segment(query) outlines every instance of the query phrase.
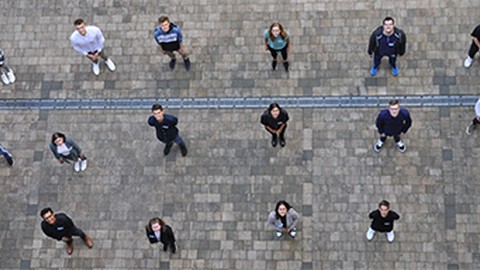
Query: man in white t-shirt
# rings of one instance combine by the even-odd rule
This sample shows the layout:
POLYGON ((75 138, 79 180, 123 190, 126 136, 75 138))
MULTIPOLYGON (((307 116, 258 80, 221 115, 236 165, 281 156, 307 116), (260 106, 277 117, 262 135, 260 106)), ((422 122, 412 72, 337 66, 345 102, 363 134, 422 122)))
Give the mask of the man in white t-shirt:
POLYGON ((478 124, 480 124, 480 99, 478 99, 475 105, 475 111, 476 115, 466 129, 466 133, 467 135, 471 135, 473 131, 474 130, 476 129, 478 124))
POLYGON ((75 50, 90 59, 93 63, 92 70, 95 75, 100 75, 99 58, 102 58, 105 62, 110 71, 114 71, 116 67, 113 61, 109 58, 104 49, 104 43, 105 39, 101 31, 98 27, 94 26, 87 26, 82 19, 76 19, 74 25, 76 30, 71 34, 70 39, 75 50))

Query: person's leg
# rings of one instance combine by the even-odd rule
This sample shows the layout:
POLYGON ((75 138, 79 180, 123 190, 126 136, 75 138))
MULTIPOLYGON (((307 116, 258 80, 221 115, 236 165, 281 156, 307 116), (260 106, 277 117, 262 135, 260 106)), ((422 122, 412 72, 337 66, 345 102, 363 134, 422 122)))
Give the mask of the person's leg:
POLYGON ((279 139, 281 147, 284 147, 286 144, 284 136, 285 132, 287 128, 286 124, 284 128, 282 131, 279 135, 279 139))
POLYGON ((391 67, 391 71, 394 76, 397 76, 399 72, 399 70, 396 63, 397 57, 398 56, 394 54, 394 55, 387 56, 389 57, 389 62, 391 67))
POLYGON ((469 135, 471 135, 473 131, 477 128, 477 126, 480 122, 477 117, 476 117, 472 119, 471 123, 467 126, 466 130, 466 134, 469 135))
POLYGON ((374 53, 373 60, 373 68, 378 70, 379 65, 380 67, 382 56, 376 53, 374 53))
POLYGON ((273 59, 272 63, 271 66, 272 64, 272 69, 275 70, 277 65, 277 60, 278 52, 269 46, 267 46, 270 53, 273 59))
POLYGON ((176 251, 176 246, 174 242, 172 242, 171 244, 170 242, 170 246, 172 253, 174 253, 175 255, 176 251))
POLYGON ((169 67, 172 71, 175 67, 176 61, 176 56, 174 52, 172 51, 165 51, 165 54, 169 56, 171 59, 169 63, 169 67))
POLYGON ((188 54, 182 45, 181 45, 179 49, 178 48, 178 52, 182 57, 184 61, 184 65, 186 70, 188 71, 190 68, 191 63, 190 62, 188 55, 188 54))
POLYGON ((283 66, 284 64, 285 71, 288 71, 289 67, 289 63, 287 59, 288 58, 287 47, 286 45, 280 52, 281 52, 282 57, 284 61, 283 66))
POLYGON ((83 232, 80 228, 76 227, 74 227, 72 234, 72 236, 79 236, 89 248, 92 248, 93 246, 93 242, 91 238, 83 232))
POLYGON ((377 141, 374 146, 374 150, 377 152, 380 152, 383 145, 387 138, 387 136, 385 135, 381 135, 379 139, 377 141))
POLYGON ((375 230, 374 230, 369 227, 366 233, 366 237, 368 241, 371 241, 373 238, 375 234, 375 230))
POLYGON ((106 59, 107 61, 109 57, 108 55, 103 48, 102 50, 99 54, 100 58, 101 58, 106 61, 106 59))
POLYGON ((271 143, 273 147, 276 147, 278 138, 276 133, 272 133, 267 129, 266 129, 272 136, 272 138, 271 143))
POLYGON ((164 154, 165 156, 169 154, 170 151, 172 146, 173 146, 173 141, 168 141, 170 142, 165 142, 164 154))
POLYGON ((475 55, 479 50, 479 47, 475 44, 476 43, 472 41, 472 43, 469 50, 468 55, 471 59, 473 59, 475 55))
POLYGON ((186 156, 188 152, 186 146, 186 145, 182 138, 177 134, 178 135, 174 138, 174 142, 178 144, 181 149, 182 156, 186 156))
POLYGON ((2 147, 4 146, 0 144, 0 152, 4 157, 9 165, 12 166, 13 166, 13 158, 12 156, 5 147, 2 147))
POLYGON ((66 247, 67 254, 70 255, 73 253, 73 241, 72 237, 63 237, 62 240, 63 241, 65 242, 67 246, 66 247))
POLYGON ((99 56, 104 60, 106 65, 110 71, 115 71, 116 67, 115 63, 112 61, 104 49, 100 52, 99 56))
POLYGON ((394 139, 396 143, 396 145, 398 149, 400 152, 404 152, 406 151, 406 147, 404 143, 401 140, 400 135, 394 135, 394 139))

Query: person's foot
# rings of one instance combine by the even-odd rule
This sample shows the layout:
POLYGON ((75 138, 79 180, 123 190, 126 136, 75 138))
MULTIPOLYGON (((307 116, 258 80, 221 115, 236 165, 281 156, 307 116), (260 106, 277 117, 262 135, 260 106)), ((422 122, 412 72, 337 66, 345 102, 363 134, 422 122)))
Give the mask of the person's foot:
POLYGON ((5 158, 7 162, 10 166, 13 166, 13 162, 14 163, 12 155, 8 152, 8 150, 1 145, 0 146, 0 151, 5 158))
POLYGON ((93 240, 88 236, 86 236, 84 240, 83 238, 84 243, 88 246, 87 247, 91 249, 93 246, 93 240))
POLYGON ((370 241, 374 238, 375 232, 375 231, 369 228, 367 232, 366 233, 366 238, 369 242, 370 241))
POLYGON ((393 76, 397 76, 399 74, 399 70, 398 67, 391 67, 391 71, 393 76))
POLYGON ((186 156, 188 152, 187 148, 185 144, 181 144, 183 145, 180 145, 181 153, 184 158, 186 156))
POLYGON ((285 147, 286 143, 285 139, 284 138, 280 138, 280 145, 281 147, 285 147))
POLYGON ((116 66, 114 62, 113 62, 110 58, 106 60, 105 63, 109 70, 113 72, 114 71, 116 70, 116 66))
POLYGON ((2 73, 1 75, 1 79, 2 81, 5 85, 9 85, 10 83, 10 81, 6 73, 2 73))
POLYGON ((465 131, 467 135, 470 135, 468 136, 472 135, 472 132, 476 129, 477 125, 473 123, 470 123, 467 127, 465 131))
POLYGON ((404 143, 401 141, 400 141, 396 143, 397 148, 401 153, 402 151, 402 153, 406 151, 406 147, 404 143))
POLYGON ((14 83, 16 80, 15 74, 14 73, 12 69, 9 69, 8 73, 7 71, 7 76, 10 82, 10 83, 14 83))
POLYGON ((395 236, 393 231, 389 232, 387 232, 386 235, 388 242, 391 243, 394 241, 395 236))
POLYGON ((98 63, 93 63, 92 66, 92 71, 97 77, 100 73, 100 68, 98 63))
POLYGON ((190 58, 186 58, 185 60, 184 58, 184 66, 187 71, 191 70, 190 69, 191 63, 189 59, 190 58))
POLYGON ((78 161, 74 163, 74 168, 75 172, 80 172, 81 168, 81 161, 78 161))
POLYGON ((80 163, 80 167, 81 171, 85 171, 87 167, 87 160, 85 159, 86 160, 81 160, 80 163))
POLYGON ((164 149, 164 154, 165 156, 168 155, 173 145, 173 143, 169 143, 171 144, 166 144, 165 148, 164 149))
POLYGON ((272 140, 271 143, 272 146, 275 147, 277 146, 277 140, 272 140))
POLYGON ((293 229, 289 232, 289 234, 293 239, 296 235, 296 231, 297 230, 293 229))
POLYGON ((374 146, 374 150, 378 153, 380 152, 383 145, 383 142, 380 140, 378 140, 374 146))
POLYGON ((163 251, 166 252, 167 252, 168 246, 166 245, 163 246, 163 251))
POLYGON ((172 253, 175 254, 176 252, 176 246, 174 245, 172 245, 171 248, 172 253))
POLYGON ((285 62, 283 63, 285 71, 288 72, 289 70, 289 62, 285 62))
POLYGON ((169 67, 172 71, 175 67, 176 63, 176 59, 171 59, 171 61, 169 63, 169 67))
POLYGON ((372 76, 376 76, 377 72, 378 72, 378 68, 372 67, 370 71, 371 75, 372 76))
POLYGON ((282 236, 282 232, 280 231, 276 231, 276 235, 278 239, 279 238, 282 236))
POLYGON ((276 70, 277 65, 277 61, 275 60, 273 60, 271 64, 272 68, 272 70, 276 70))
POLYGON ((73 242, 65 244, 67 245, 66 248, 67 254, 70 255, 72 254, 74 249, 73 244, 73 242))
POLYGON ((467 68, 471 67, 472 63, 473 63, 473 59, 468 56, 467 57, 464 62, 464 67, 467 68))

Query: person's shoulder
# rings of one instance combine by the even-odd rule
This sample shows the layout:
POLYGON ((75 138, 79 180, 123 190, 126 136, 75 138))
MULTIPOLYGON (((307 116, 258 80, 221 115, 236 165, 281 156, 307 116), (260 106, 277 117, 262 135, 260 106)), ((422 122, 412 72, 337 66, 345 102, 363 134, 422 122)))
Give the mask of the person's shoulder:
POLYGON ((410 115, 409 110, 405 108, 400 108, 400 114, 405 115, 405 116, 410 115))
POLYGON ((101 29, 99 27, 92 25, 87 25, 86 28, 87 34, 89 31, 100 32, 101 32, 101 29))
POLYGON ((381 111, 380 109, 379 116, 380 117, 384 117, 389 115, 389 110, 387 109, 382 109, 381 111))
POLYGON ((163 32, 160 26, 157 26, 154 31, 154 35, 157 36, 162 34, 163 32))
POLYGON ((383 33, 383 26, 378 26, 380 27, 375 28, 372 33, 372 35, 376 35, 375 36, 379 35, 383 33))
POLYGON ((79 34, 78 31, 74 30, 76 31, 73 31, 69 38, 72 42, 73 41, 77 38, 79 34))
POLYGON ((265 29, 264 34, 263 34, 265 38, 268 38, 269 36, 269 29, 265 29))

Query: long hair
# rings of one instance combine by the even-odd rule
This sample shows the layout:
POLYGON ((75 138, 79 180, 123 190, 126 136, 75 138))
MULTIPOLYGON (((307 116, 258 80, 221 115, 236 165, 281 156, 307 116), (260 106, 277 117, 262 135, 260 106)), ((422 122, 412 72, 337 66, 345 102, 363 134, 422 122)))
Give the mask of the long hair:
POLYGON ((165 227, 166 223, 161 219, 157 217, 156 218, 152 218, 147 225, 150 230, 153 231, 152 229, 152 225, 156 223, 157 223, 161 226, 161 230, 163 231, 165 227))
POLYGON ((273 27, 277 26, 279 28, 280 32, 280 36, 281 36, 283 40, 285 40, 287 36, 287 34, 282 25, 281 24, 276 22, 277 23, 272 23, 270 27, 269 28, 269 33, 268 31, 269 37, 273 42, 276 38, 273 36, 272 31, 273 27))
POLYGON ((270 104, 268 108, 268 111, 271 116, 271 112, 274 108, 278 108, 280 111, 281 113, 282 109, 278 103, 276 102, 274 102, 270 104))
POLYGON ((277 203, 275 209, 276 217, 278 220, 281 216, 279 214, 278 210, 281 205, 284 205, 286 208, 288 213, 288 211, 289 211, 291 207, 286 201, 282 200, 278 202, 277 203))

